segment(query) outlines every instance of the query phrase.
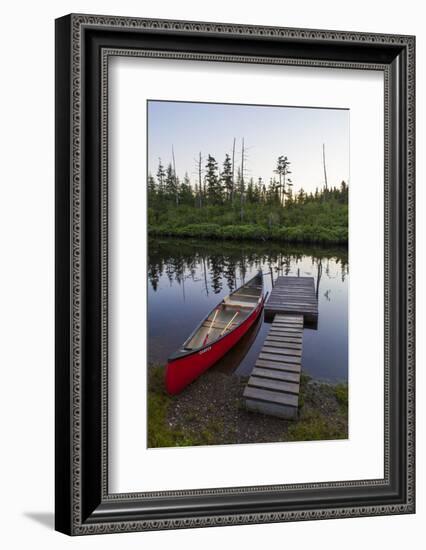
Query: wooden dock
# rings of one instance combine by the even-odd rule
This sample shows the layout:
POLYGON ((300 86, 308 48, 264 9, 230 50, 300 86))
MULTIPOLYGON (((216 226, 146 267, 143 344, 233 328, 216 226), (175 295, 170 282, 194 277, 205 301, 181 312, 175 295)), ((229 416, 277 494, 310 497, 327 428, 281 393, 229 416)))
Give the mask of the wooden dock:
POLYGON ((315 290, 314 277, 309 277, 280 276, 276 280, 273 288, 264 308, 265 316, 266 320, 273 318, 275 314, 294 314, 303 315, 305 324, 316 325, 318 317, 318 304, 315 290))
POLYGON ((286 315, 276 314, 273 322, 243 394, 246 400, 246 405, 249 410, 286 418, 297 418, 300 381, 303 334, 303 315, 286 315))
POLYGON ((300 377, 302 365, 303 330, 305 324, 316 329, 318 317, 318 306, 313 277, 287 277, 278 277, 264 308, 265 320, 272 320, 271 326, 246 387, 243 394, 248 409, 254 411, 289 419, 297 418, 300 386, 300 377))

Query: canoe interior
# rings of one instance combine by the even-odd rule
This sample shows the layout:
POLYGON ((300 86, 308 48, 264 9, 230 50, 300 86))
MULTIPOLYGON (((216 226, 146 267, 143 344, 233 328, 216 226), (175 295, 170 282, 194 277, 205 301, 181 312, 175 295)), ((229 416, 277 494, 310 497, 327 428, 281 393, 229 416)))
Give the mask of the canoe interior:
POLYGON ((263 292, 263 288, 261 276, 257 276, 225 298, 208 316, 201 325, 184 345, 183 349, 187 351, 197 349, 212 343, 240 325, 251 313, 262 298, 263 292))

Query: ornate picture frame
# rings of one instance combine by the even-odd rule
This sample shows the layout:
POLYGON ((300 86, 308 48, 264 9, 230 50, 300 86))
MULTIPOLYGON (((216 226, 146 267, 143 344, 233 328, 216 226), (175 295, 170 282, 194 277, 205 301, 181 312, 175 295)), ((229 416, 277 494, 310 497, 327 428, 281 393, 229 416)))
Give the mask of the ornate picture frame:
POLYGON ((210 23, 72 14, 56 20, 56 432, 56 530, 71 535, 78 535, 195 527, 415 513, 414 392, 414 295, 415 105, 415 37, 407 36, 210 23), (383 479, 204 489, 142 493, 110 493, 108 489, 108 169, 107 141, 108 105, 108 58, 119 55, 164 58, 274 64, 382 71, 384 78, 384 138, 385 285, 384 475, 383 479))

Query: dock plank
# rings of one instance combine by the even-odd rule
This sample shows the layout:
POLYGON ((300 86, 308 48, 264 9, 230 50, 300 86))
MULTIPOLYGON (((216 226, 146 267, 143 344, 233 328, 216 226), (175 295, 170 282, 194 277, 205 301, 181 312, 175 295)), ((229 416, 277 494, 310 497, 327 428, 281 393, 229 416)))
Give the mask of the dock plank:
POLYGON ((252 376, 262 377, 267 378, 286 381, 296 383, 300 382, 300 373, 294 373, 286 371, 278 371, 274 369, 255 367, 252 372, 252 376))
POLYGON ((300 335, 300 333, 302 329, 301 327, 297 328, 295 328, 280 326, 275 325, 271 328, 271 332, 280 333, 291 333, 300 335))
POLYGON ((301 346, 302 342, 302 339, 296 336, 285 336, 279 335, 269 334, 266 339, 266 340, 282 342, 287 343, 293 343, 297 345, 301 346))
POLYGON ((304 327, 302 325, 298 325, 294 323, 293 323, 277 322, 279 323, 274 323, 274 326, 277 328, 289 328, 295 330, 299 330, 304 327))
POLYGON ((274 321, 277 323, 283 322, 296 324, 298 325, 303 324, 303 322, 300 318, 300 316, 296 316, 286 315, 277 314, 275 317, 274 321))
POLYGON ((286 356, 275 353, 269 353, 271 352, 263 353, 263 352, 259 354, 259 358, 265 360, 278 361, 276 362, 282 361, 286 363, 296 363, 296 364, 300 363, 300 358, 293 357, 289 356, 286 356))
POLYGON ((302 354, 301 350, 296 349, 292 348, 282 347, 276 345, 272 345, 268 344, 265 343, 264 347, 263 348, 263 352, 267 353, 271 353, 289 356, 297 357, 301 358, 302 354))
POLYGON ((277 404, 291 406, 297 408, 298 404, 298 396, 293 394, 279 392, 268 390, 247 386, 244 391, 244 397, 254 399, 260 401, 271 402, 277 404))
MULTIPOLYGON (((265 341, 265 345, 267 345, 270 347, 282 347, 283 342, 281 341, 283 340, 276 340, 268 338, 266 338, 265 341)), ((301 351, 302 348, 301 343, 287 342, 285 342, 285 347, 288 349, 296 350, 297 351, 301 351)))
POLYGON ((298 327, 294 325, 293 327, 287 326, 289 327, 283 326, 278 326, 275 325, 271 326, 270 331, 280 332, 284 332, 289 331, 286 329, 288 329, 293 332, 293 337, 302 337, 303 326, 298 327))
POLYGON ((300 338, 296 335, 284 335, 280 333, 271 333, 273 334, 268 334, 268 335, 264 341, 268 340, 274 342, 282 342, 286 343, 286 342, 290 343, 295 344, 296 348, 298 346, 300 347, 302 343, 302 338, 300 338))
POLYGON ((281 340, 280 341, 286 338, 294 339, 300 342, 301 342, 302 338, 301 334, 303 329, 302 330, 302 326, 298 331, 295 329, 289 331, 284 328, 278 328, 280 329, 272 328, 271 328, 269 334, 268 332, 268 337, 278 338, 281 340))
POLYGON ((301 369, 301 366, 297 364, 287 363, 283 361, 271 361, 262 359, 258 359, 255 364, 255 366, 268 368, 277 370, 282 371, 295 372, 300 373, 301 369))
POLYGON ((249 387, 255 387, 259 388, 275 390, 276 391, 298 395, 299 391, 299 383, 293 383, 280 380, 271 379, 252 375, 250 378, 249 387))

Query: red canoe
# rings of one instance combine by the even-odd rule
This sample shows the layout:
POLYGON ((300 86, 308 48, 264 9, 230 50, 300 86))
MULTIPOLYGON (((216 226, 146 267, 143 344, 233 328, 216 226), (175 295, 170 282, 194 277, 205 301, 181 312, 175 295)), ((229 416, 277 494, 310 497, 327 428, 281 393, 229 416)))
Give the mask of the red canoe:
POLYGON ((170 394, 177 394, 215 363, 235 345, 250 328, 260 315, 265 299, 263 292, 263 278, 260 271, 256 276, 225 298, 209 314, 200 324, 185 342, 180 349, 169 358, 166 370, 165 379, 166 390, 170 394))

